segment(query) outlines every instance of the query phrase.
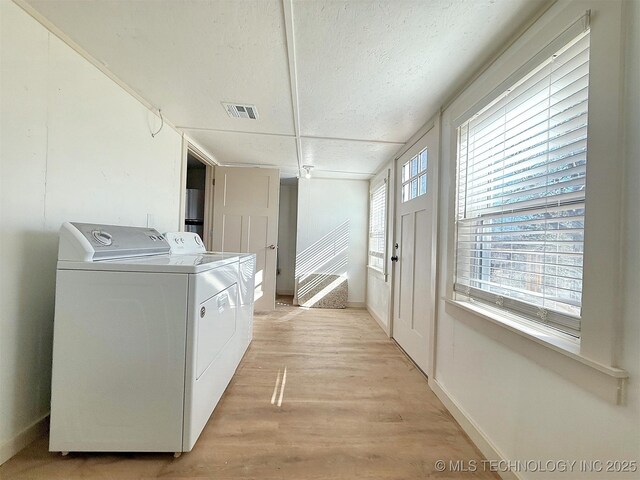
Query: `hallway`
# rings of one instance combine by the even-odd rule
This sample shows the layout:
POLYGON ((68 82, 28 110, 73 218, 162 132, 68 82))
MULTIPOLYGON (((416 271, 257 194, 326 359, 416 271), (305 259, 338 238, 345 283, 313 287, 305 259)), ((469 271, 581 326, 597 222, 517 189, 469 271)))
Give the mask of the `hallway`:
MULTIPOLYGON (((192 452, 175 459, 169 454, 71 454, 67 457, 48 453, 46 437, 36 441, 0 468, 0 479, 154 478, 177 479, 365 479, 460 478, 461 472, 435 472, 435 460, 479 461, 483 458, 428 387, 425 379, 385 335, 365 310, 307 310, 279 304, 274 313, 255 317, 254 340, 226 392, 192 452)), ((464 478, 499 478, 479 467, 476 473, 464 472, 464 478)))

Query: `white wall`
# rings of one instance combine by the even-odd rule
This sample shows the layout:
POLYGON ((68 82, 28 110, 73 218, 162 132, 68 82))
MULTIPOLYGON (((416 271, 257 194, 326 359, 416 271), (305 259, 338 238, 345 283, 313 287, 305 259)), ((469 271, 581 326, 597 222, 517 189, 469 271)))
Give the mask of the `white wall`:
POLYGON ((52 333, 58 229, 64 220, 135 225, 146 225, 149 214, 150 224, 161 231, 178 229, 181 152, 181 135, 166 126, 156 138, 151 138, 150 128, 157 127, 156 118, 136 100, 9 0, 0 0, 1 26, 1 89, 0 226, 0 291, 2 308, 0 312, 0 463, 30 438, 29 429, 49 412, 52 333))
POLYGON ((623 307, 622 364, 628 369, 631 376, 628 398, 628 406, 618 413, 622 418, 616 422, 623 436, 629 438, 631 443, 636 442, 635 455, 640 459, 640 387, 639 383, 640 371, 640 307, 638 301, 640 293, 640 134, 640 96, 637 91, 640 84, 640 2, 633 0, 626 0, 623 13, 626 20, 625 59, 625 93, 624 97, 625 113, 625 170, 623 232, 622 262, 623 274, 623 307))
POLYGON ((385 333, 389 334, 390 322, 391 286, 391 276, 383 274, 377 270, 367 269, 367 277, 366 306, 370 313, 378 322, 385 333))
MULTIPOLYGON (((462 424, 482 448, 508 460, 640 460, 640 310, 637 299, 640 294, 640 198, 638 191, 640 180, 640 109, 638 91, 640 83, 640 1, 626 1, 622 12, 617 1, 575 1, 557 3, 552 11, 525 34, 530 36, 520 51, 511 49, 477 80, 443 113, 442 148, 439 209, 439 261, 436 336, 436 370, 429 382, 459 417, 462 424), (617 365, 629 371, 626 402, 620 406, 597 395, 582 375, 587 367, 480 318, 449 305, 443 300, 449 286, 448 244, 451 240, 453 180, 449 174, 455 155, 451 124, 458 115, 498 84, 497 78, 505 78, 528 58, 526 50, 550 40, 553 30, 544 26, 570 23, 588 9, 592 9, 592 65, 610 62, 615 66, 619 52, 616 46, 618 32, 626 32, 625 63, 625 92, 619 103, 625 107, 624 115, 607 125, 595 118, 589 130, 592 138, 615 142, 619 134, 615 124, 625 125, 624 188, 611 188, 609 194, 623 196, 623 225, 618 235, 622 241, 621 259, 623 276, 622 299, 622 344, 616 353, 617 365), (575 367, 564 364, 575 362, 575 367)), ((601 70, 594 76, 591 92, 593 104, 608 115, 618 107, 618 101, 606 108, 602 99, 609 95, 617 96, 616 71, 601 70)), ((637 478, 638 472, 617 476, 604 472, 587 475, 578 471, 571 473, 534 473, 520 471, 519 478, 637 478)), ((590 276, 590 289, 597 288, 604 278, 597 273, 590 276)), ((387 311, 387 305, 368 300, 370 310, 387 311)), ((623 161, 614 154, 607 157, 610 166, 623 161)), ((591 186, 602 182, 603 177, 590 177, 591 186)), ((609 243, 616 248, 616 240, 609 243)), ((370 290, 368 298, 376 294, 370 290)))
POLYGON ((298 191, 297 183, 293 184, 287 183, 281 183, 280 187, 279 206, 278 233, 278 267, 279 273, 276 278, 276 293, 283 295, 293 295, 294 291, 297 223, 298 191))
MULTIPOLYGON (((296 257, 298 262, 303 255, 307 258, 313 254, 314 246, 333 230, 347 222, 349 234, 347 256, 349 261, 345 269, 331 273, 341 274, 346 273, 348 280, 348 301, 351 306, 364 306, 365 301, 368 224, 368 196, 369 182, 360 180, 301 178, 298 185, 298 211, 296 257)), ((325 273, 321 267, 322 259, 318 259, 318 273, 325 273)))
MULTIPOLYGON (((386 264, 386 275, 378 270, 367 268, 367 275, 366 305, 369 312, 378 322, 385 333, 390 334, 391 310, 391 300, 392 288, 391 281, 392 263, 390 260, 393 250, 393 223, 388 221, 387 227, 386 264)), ((377 184, 385 178, 388 178, 387 190, 388 202, 388 220, 392 219, 394 212, 394 200, 395 190, 394 186, 395 176, 394 161, 390 161, 382 167, 381 171, 370 181, 370 187, 377 184)))
MULTIPOLYGON (((439 297, 435 381, 500 455, 511 460, 542 459, 610 460, 621 459, 640 461, 640 354, 638 306, 629 304, 623 320, 625 347, 619 354, 618 366, 628 370, 630 376, 626 404, 618 405, 592 393, 597 372, 592 371, 592 379, 581 364, 489 323, 483 319, 447 304, 439 297)), ((616 60, 620 48, 617 37, 623 26, 623 17, 631 26, 632 16, 622 14, 619 2, 577 1, 559 3, 532 28, 535 37, 519 44, 519 50, 512 49, 465 92, 443 115, 443 149, 440 206, 440 239, 441 265, 439 290, 444 297, 451 277, 448 272, 453 213, 450 209, 453 192, 451 173, 455 155, 451 122, 462 112, 489 92, 497 79, 502 78, 530 55, 530 49, 551 40, 561 26, 569 24, 588 9, 592 9, 590 112, 590 155, 589 184, 594 186, 612 180, 601 175, 602 161, 613 171, 623 160, 614 153, 603 156, 598 142, 616 142, 619 134, 615 127, 622 120, 617 118, 605 125, 602 119, 617 108, 616 60), (602 105, 608 94, 615 99, 609 105, 602 105), (610 65, 611 70, 597 69, 603 62, 610 65)), ((583 317, 587 316, 586 303, 593 303, 594 290, 606 291, 610 286, 606 272, 587 270, 587 262, 594 259, 585 257, 585 296, 583 317)), ((635 264, 621 256, 628 268, 626 294, 638 298, 638 237, 628 240, 629 253, 635 248, 635 264)), ((572 474, 520 472, 521 478, 610 478, 607 472, 586 477, 578 471, 572 474)), ((627 49, 625 57, 637 67, 640 54, 636 32, 635 45, 627 49)), ((622 104, 637 106, 637 72, 634 87, 627 90, 627 99, 622 104)), ((627 162, 633 164, 637 175, 637 130, 629 139, 636 152, 627 162)), ((627 211, 627 220, 637 233, 637 202, 634 213, 627 211)), ((612 238, 608 245, 616 248, 616 232, 599 232, 612 238)), ((597 209, 587 191, 587 209, 597 209)), ((608 194, 622 190, 619 185, 612 185, 608 194)), ((616 212, 611 212, 605 222, 615 218, 616 212)), ((608 338, 604 335, 598 339, 605 343, 608 338)), ((626 478, 637 478, 637 473, 630 474, 626 478)), ((610 318, 614 324, 619 318, 610 318)))

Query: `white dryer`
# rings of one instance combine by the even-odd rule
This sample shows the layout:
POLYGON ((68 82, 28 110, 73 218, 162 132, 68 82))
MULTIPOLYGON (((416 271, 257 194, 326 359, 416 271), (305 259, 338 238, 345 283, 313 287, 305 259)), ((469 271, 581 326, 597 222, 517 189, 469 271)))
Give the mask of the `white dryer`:
POLYGON ((65 222, 61 229, 57 273, 53 357, 50 451, 127 451, 182 452, 191 450, 232 377, 240 360, 238 354, 246 340, 238 321, 239 297, 238 291, 239 259, 238 255, 172 255, 164 237, 154 229, 65 222))
MULTIPOLYGON (((256 262, 256 255, 252 253, 226 253, 239 256, 239 276, 238 280, 239 296, 239 305, 238 309, 239 323, 243 326, 242 337, 244 341, 240 356, 243 356, 253 337, 253 326, 256 262)), ((189 232, 168 232, 164 234, 165 238, 170 245, 171 253, 175 255, 191 254, 220 255, 221 252, 206 251, 204 244, 197 233, 189 232)))

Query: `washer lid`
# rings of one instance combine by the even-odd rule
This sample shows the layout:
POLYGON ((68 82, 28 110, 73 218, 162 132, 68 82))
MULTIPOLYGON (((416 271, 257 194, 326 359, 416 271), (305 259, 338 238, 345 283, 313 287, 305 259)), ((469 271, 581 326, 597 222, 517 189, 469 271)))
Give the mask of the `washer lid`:
POLYGON ((238 263, 239 257, 233 254, 207 255, 199 254, 187 254, 183 255, 160 255, 112 259, 92 262, 72 261, 59 261, 57 265, 59 270, 81 270, 135 272, 166 273, 185 273, 194 274, 203 272, 233 263, 238 263))

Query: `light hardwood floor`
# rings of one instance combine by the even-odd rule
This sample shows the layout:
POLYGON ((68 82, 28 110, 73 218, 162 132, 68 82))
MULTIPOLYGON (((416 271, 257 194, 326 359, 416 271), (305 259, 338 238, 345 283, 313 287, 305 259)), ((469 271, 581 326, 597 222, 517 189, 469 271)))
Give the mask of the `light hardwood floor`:
POLYGON ((66 457, 47 452, 47 438, 40 438, 0 468, 0 479, 131 479, 135 478, 190 479, 315 479, 345 479, 498 478, 488 472, 465 473, 434 471, 435 460, 482 460, 481 455, 429 388, 425 379, 364 310, 308 310, 280 305, 273 314, 256 317, 254 339, 235 376, 193 450, 176 459, 170 454, 102 454, 72 453, 66 457), (285 370, 287 380, 282 388, 285 370))

